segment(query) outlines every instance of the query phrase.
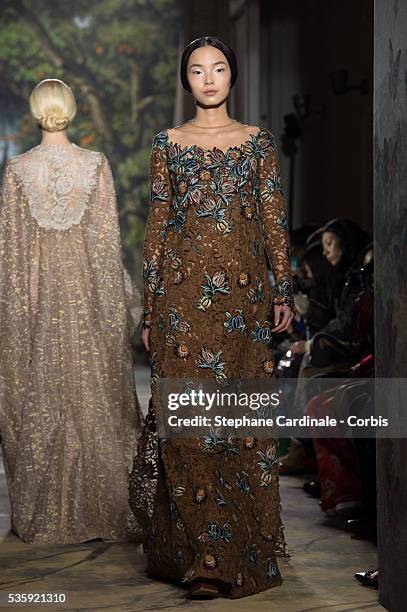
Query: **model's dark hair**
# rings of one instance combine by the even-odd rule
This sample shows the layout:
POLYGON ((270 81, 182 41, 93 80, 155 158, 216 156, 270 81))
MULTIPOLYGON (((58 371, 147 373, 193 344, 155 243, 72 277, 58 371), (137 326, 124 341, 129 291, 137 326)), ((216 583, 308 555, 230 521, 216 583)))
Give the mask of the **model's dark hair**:
POLYGON ((195 49, 206 46, 212 46, 220 50, 225 55, 231 71, 231 88, 233 87, 236 81, 238 72, 237 67, 237 60, 234 51, 223 41, 218 38, 211 36, 205 36, 196 39, 189 43, 184 49, 181 60, 180 75, 182 85, 186 91, 191 92, 191 90, 187 76, 187 65, 190 56, 195 49))

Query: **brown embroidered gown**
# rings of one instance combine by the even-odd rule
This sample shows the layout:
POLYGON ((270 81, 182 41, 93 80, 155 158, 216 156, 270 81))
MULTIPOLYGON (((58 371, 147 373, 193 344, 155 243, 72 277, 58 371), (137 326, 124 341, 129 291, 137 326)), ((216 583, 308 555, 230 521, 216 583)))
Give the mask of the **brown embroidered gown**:
POLYGON ((190 582, 197 578, 216 578, 227 584, 231 597, 250 595, 282 583, 275 554, 286 554, 280 512, 277 451, 275 440, 246 438, 231 441, 213 438, 170 438, 158 440, 154 413, 158 408, 157 383, 159 378, 212 378, 220 382, 230 379, 266 378, 274 375, 273 355, 267 344, 271 337, 273 303, 293 304, 288 229, 274 137, 267 129, 262 128, 242 145, 222 151, 218 149, 206 150, 196 145, 184 146, 171 142, 165 130, 154 138, 151 156, 151 200, 145 239, 144 277, 145 283, 143 326, 150 328, 152 399, 131 476, 130 495, 132 509, 144 528, 149 575, 159 578, 190 582), (269 284, 266 253, 270 260, 275 280, 273 294, 269 284))
POLYGON ((24 541, 57 543, 80 542, 99 537, 114 540, 126 537, 128 522, 132 517, 128 507, 128 476, 139 433, 139 408, 135 394, 131 355, 130 332, 131 321, 126 301, 116 198, 110 166, 104 154, 82 149, 74 144, 60 145, 41 145, 7 161, 2 184, 0 212, 0 434, 12 512, 12 527, 24 541))

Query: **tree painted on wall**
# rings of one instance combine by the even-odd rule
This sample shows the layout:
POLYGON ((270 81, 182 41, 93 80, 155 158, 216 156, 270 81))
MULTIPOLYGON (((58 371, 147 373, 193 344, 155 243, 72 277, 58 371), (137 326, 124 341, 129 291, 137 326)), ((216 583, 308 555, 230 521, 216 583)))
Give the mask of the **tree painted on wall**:
POLYGON ((175 90, 180 3, 176 0, 80 0, 69 2, 62 0, 45 1, 5 0, 0 15, 0 102, 3 108, 10 108, 10 103, 24 109, 18 122, 18 133, 14 135, 21 151, 39 143, 38 127, 32 125, 28 112, 28 98, 33 86, 43 78, 61 78, 73 88, 78 104, 78 115, 70 131, 70 137, 81 146, 105 152, 111 163, 118 191, 121 222, 127 263, 134 273, 136 280, 140 281, 142 243, 148 210, 148 162, 153 134, 171 124, 175 90))

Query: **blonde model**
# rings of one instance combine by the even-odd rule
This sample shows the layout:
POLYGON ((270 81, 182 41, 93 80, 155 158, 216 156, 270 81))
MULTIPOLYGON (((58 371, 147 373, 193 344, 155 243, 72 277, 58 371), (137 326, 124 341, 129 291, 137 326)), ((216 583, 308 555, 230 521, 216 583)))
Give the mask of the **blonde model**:
POLYGON ((37 85, 30 97, 31 112, 41 131, 42 140, 40 145, 7 161, 3 179, 0 210, 0 337, 0 432, 11 506, 11 527, 26 542, 68 543, 100 538, 116 540, 126 537, 128 520, 128 467, 134 451, 140 420, 132 369, 130 334, 131 323, 126 301, 116 198, 110 167, 104 154, 83 149, 68 140, 67 130, 77 111, 72 90, 62 81, 48 78, 37 85))

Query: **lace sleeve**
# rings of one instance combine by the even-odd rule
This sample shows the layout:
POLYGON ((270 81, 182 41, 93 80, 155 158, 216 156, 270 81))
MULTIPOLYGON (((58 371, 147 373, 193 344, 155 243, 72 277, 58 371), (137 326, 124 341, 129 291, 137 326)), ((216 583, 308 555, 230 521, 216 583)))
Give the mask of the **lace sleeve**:
POLYGON ((291 267, 289 229, 286 215, 286 203, 282 187, 279 165, 276 153, 275 139, 271 132, 264 130, 265 136, 260 139, 261 151, 259 161, 259 215, 266 251, 272 268, 275 284, 273 291, 273 304, 287 304, 295 312, 291 267))
POLYGON ((131 326, 131 332, 133 333, 140 321, 142 314, 141 294, 132 279, 126 267, 123 265, 125 291, 128 311, 129 311, 131 326))
POLYGON ((150 328, 153 314, 153 307, 156 296, 164 294, 164 285, 163 280, 159 275, 167 221, 169 217, 169 211, 172 193, 171 184, 167 162, 165 133, 161 131, 154 139, 150 159, 150 202, 149 213, 145 233, 143 263, 144 297, 144 307, 142 323, 142 328, 150 328))
POLYGON ((100 159, 96 176, 94 189, 92 193, 94 203, 83 229, 86 240, 90 266, 92 271, 92 281, 94 285, 95 293, 98 297, 98 307, 105 320, 110 323, 108 330, 114 335, 117 331, 116 326, 121 327, 124 319, 127 314, 127 306, 125 296, 125 284, 123 268, 121 236, 119 222, 118 205, 112 171, 107 157, 102 153, 98 153, 100 159))
POLYGON ((10 338, 17 333, 19 316, 23 326, 23 316, 29 316, 31 306, 35 307, 38 279, 32 272, 34 265, 27 265, 30 260, 30 235, 25 216, 25 205, 18 179, 13 170, 12 161, 7 161, 5 165, 1 184, 0 199, 0 329, 1 335, 10 333, 10 338), (13 332, 13 324, 7 333, 4 326, 12 321, 16 325, 13 332))

